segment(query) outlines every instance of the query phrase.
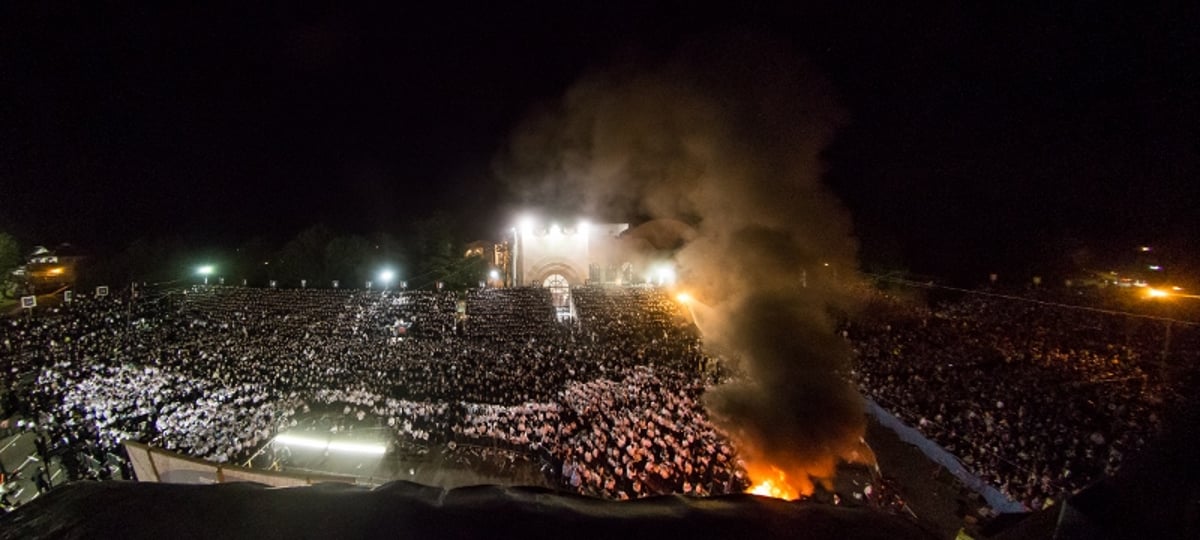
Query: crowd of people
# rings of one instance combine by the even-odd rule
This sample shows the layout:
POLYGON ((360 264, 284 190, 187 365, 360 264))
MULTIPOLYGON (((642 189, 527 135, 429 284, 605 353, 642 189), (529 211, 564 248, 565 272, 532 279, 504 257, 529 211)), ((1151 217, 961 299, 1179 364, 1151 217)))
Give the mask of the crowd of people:
POLYGON ((901 302, 878 294, 867 316, 846 325, 845 332, 857 351, 856 376, 860 390, 962 460, 969 469, 1027 508, 1038 509, 1057 501, 1106 474, 1115 473, 1127 455, 1141 451, 1159 431, 1164 412, 1181 400, 1173 370, 1196 364, 1197 327, 1175 323, 1172 345, 1164 321, 1089 309, 1085 298, 1073 298, 1081 307, 1046 302, 1037 298, 1014 298, 983 294, 969 294, 930 303, 901 302))
POLYGON ((99 457, 121 455, 121 441, 134 440, 216 462, 242 463, 312 406, 338 406, 380 418, 400 439, 429 444, 456 444, 501 447, 541 457, 562 487, 596 495, 627 498, 674 492, 703 494, 737 491, 744 487, 731 445, 707 423, 697 398, 704 389, 696 369, 702 356, 696 332, 664 293, 650 289, 580 289, 578 318, 559 323, 544 289, 491 289, 468 292, 271 289, 210 286, 182 290, 144 291, 141 298, 81 298, 46 316, 6 321, 4 360, 9 371, 34 376, 22 408, 53 434, 55 445, 99 457))
MULTIPOLYGON (((707 355, 685 309, 659 289, 639 287, 580 287, 572 290, 574 317, 558 321, 547 290, 535 288, 485 289, 467 292, 196 287, 92 298, 83 296, 41 315, 0 320, 0 365, 16 410, 46 436, 73 478, 127 476, 120 443, 130 439, 214 462, 244 463, 279 433, 295 427, 311 408, 337 408, 360 420, 370 414, 406 445, 489 448, 540 459, 552 483, 577 492, 619 500, 671 493, 704 495, 741 492, 749 485, 735 445, 709 422, 700 400, 706 388, 731 376, 707 355)), ((1174 397, 1163 370, 1161 326, 1098 312, 975 295, 930 304, 896 301, 877 293, 873 308, 842 326, 856 353, 854 377, 861 390, 961 459, 971 470, 1030 508, 1040 508, 1119 466, 1125 456, 1146 446, 1174 397)), ((1197 351, 1195 331, 1179 328, 1172 358, 1197 351)))
POLYGON ((563 394, 563 399, 579 421, 565 452, 562 475, 569 485, 581 491, 610 498, 625 499, 664 493, 680 493, 699 496, 742 491, 749 485, 744 470, 738 463, 734 447, 710 425, 698 400, 703 388, 692 379, 677 373, 668 373, 669 377, 648 367, 637 367, 620 382, 607 379, 572 385, 563 394), (690 384, 678 384, 680 379, 693 380, 690 384))

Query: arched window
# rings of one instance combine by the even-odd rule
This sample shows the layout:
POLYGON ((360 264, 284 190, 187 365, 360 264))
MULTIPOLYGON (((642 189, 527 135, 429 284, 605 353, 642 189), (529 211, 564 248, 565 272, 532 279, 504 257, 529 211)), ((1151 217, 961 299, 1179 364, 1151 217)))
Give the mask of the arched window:
POLYGON ((543 287, 549 289, 551 295, 552 303, 557 310, 569 308, 570 294, 569 282, 562 274, 550 274, 543 282, 543 287))

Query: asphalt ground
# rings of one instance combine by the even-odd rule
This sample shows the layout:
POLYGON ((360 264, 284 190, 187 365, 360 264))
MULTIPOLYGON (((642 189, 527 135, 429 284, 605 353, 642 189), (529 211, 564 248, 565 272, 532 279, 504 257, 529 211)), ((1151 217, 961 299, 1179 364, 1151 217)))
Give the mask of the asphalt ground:
POLYGON ((903 441, 892 431, 870 418, 866 438, 876 455, 876 459, 884 477, 894 488, 922 526, 940 538, 953 539, 960 529, 966 528, 968 532, 977 531, 980 523, 987 519, 989 510, 981 497, 965 486, 943 467, 929 460, 918 448, 903 441))
MULTIPOLYGON (((40 494, 34 479, 39 469, 45 465, 41 457, 37 455, 35 442, 36 435, 31 432, 18 432, 7 435, 0 440, 0 463, 3 467, 4 477, 3 484, 0 488, 17 507, 37 498, 40 494)), ((57 459, 52 459, 49 465, 51 486, 56 486, 66 482, 66 473, 57 459)))

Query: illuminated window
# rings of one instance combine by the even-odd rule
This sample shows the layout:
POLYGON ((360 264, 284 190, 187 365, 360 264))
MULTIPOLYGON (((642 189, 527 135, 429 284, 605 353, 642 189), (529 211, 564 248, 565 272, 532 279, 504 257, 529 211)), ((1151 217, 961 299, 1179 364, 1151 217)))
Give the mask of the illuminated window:
POLYGON ((565 277, 559 274, 552 274, 545 279, 542 286, 550 290, 552 303, 556 309, 561 309, 569 306, 570 298, 570 292, 569 283, 565 277))

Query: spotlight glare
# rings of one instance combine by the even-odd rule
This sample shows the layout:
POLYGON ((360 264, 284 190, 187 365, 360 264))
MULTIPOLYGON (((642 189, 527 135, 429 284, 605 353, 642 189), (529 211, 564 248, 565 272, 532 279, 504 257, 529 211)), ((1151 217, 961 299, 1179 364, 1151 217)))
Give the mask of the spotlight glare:
POLYGON ((676 277, 674 268, 667 264, 663 264, 657 268, 656 272, 657 282, 658 285, 669 285, 674 284, 676 277))
POLYGON ((351 453, 359 453, 377 455, 382 455, 386 453, 386 447, 382 445, 341 441, 327 441, 298 436, 284 433, 276 436, 273 442, 291 446, 351 453))
POLYGON ((528 234, 532 232, 534 224, 534 220, 531 216, 527 215, 522 215, 518 220, 518 230, 524 234, 528 234))

